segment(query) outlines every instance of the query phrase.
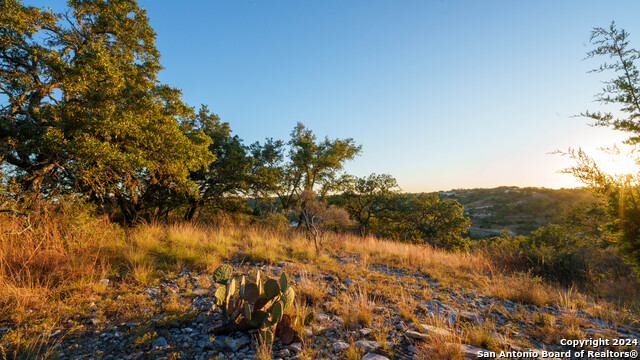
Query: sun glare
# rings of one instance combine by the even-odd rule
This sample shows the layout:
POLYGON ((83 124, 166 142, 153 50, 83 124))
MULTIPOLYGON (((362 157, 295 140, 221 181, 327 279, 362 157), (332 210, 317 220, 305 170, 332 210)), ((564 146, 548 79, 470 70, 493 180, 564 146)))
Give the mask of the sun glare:
POLYGON ((620 153, 613 153, 601 152, 600 156, 593 156, 596 163, 601 170, 610 175, 617 176, 622 176, 637 173, 640 169, 637 162, 637 159, 628 154, 620 153))

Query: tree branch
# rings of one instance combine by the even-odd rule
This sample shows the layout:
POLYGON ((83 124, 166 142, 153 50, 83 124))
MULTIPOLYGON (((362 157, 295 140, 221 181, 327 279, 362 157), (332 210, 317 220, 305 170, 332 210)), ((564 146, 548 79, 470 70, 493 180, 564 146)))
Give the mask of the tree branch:
MULTIPOLYGON (((25 217, 25 226, 22 230, 16 231, 18 230, 12 230, 6 231, 3 233, 7 234, 14 235, 19 235, 30 229, 32 225, 31 226, 30 219, 30 214, 28 213, 20 212, 14 209, 0 209, 0 213, 10 213, 14 219, 19 216, 21 216, 25 217)), ((7 202, 6 200, 0 207, 3 207, 7 202)))

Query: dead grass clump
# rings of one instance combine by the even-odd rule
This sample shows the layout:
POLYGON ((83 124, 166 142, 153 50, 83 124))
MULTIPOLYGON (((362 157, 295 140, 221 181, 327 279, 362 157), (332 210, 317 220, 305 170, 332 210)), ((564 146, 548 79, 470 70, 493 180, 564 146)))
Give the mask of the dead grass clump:
POLYGON ((408 295, 403 291, 399 297, 397 305, 398 307, 398 313, 403 320, 407 322, 412 322, 417 323, 416 313, 417 303, 410 294, 408 295))
POLYGON ((134 270, 151 266, 156 269, 176 271, 185 266, 213 271, 221 262, 220 253, 224 254, 229 250, 231 242, 229 238, 224 236, 216 236, 216 232, 210 233, 208 228, 199 224, 178 223, 169 225, 157 223, 145 223, 131 230, 129 235, 130 247, 128 253, 128 260, 131 265, 130 269, 134 270))
POLYGON ((490 267, 490 262, 482 256, 478 254, 458 253, 453 253, 427 245, 405 243, 396 241, 379 239, 371 236, 364 238, 352 235, 343 235, 336 239, 336 244, 340 246, 345 252, 363 254, 366 258, 368 263, 379 263, 391 266, 416 269, 438 267, 458 268, 468 270, 475 272, 486 272, 490 267))
POLYGON ((420 342, 415 345, 416 351, 414 354, 417 358, 422 359, 447 360, 463 360, 464 358, 460 348, 460 344, 459 340, 455 342, 447 342, 437 338, 430 338, 426 341, 420 342))
POLYGON ((531 304, 539 306, 544 306, 552 302, 552 288, 544 284, 540 277, 533 277, 527 274, 517 274, 510 276, 497 275, 487 284, 487 288, 494 297, 501 299, 505 299, 525 304, 531 304))
POLYGON ((481 348, 496 352, 503 350, 508 350, 506 343, 497 332, 496 329, 495 324, 487 320, 481 325, 466 326, 463 330, 463 336, 465 340, 465 343, 481 348))
POLYGON ((351 329, 357 325, 363 326, 367 326, 371 325, 374 316, 373 311, 376 302, 369 298, 365 290, 359 287, 357 290, 350 293, 341 293, 336 301, 332 303, 331 310, 343 319, 343 325, 345 329, 351 329))
POLYGON ((301 271, 301 276, 299 281, 296 287, 297 293, 299 297, 299 301, 304 304, 310 306, 316 306, 321 304, 325 299, 327 295, 327 290, 319 284, 319 282, 313 280, 309 275, 309 271, 301 271))
POLYGON ((272 344, 273 343, 264 341, 260 336, 256 336, 255 335, 254 340, 256 343, 256 348, 255 359, 258 360, 271 360, 272 356, 272 344))

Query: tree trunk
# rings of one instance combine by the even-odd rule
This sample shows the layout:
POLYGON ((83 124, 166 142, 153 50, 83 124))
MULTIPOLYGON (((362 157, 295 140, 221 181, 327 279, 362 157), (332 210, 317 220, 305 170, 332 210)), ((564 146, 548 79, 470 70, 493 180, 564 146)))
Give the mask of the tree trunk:
POLYGON ((197 204, 196 206, 195 204, 188 207, 185 213, 184 218, 185 221, 191 221, 193 218, 195 214, 197 209, 197 204))
POLYGON ((40 167, 33 171, 28 175, 23 178, 21 186, 23 191, 26 195, 24 200, 27 204, 27 209, 34 209, 38 204, 41 192, 41 187, 43 182, 46 175, 53 170, 57 166, 54 164, 49 164, 40 167))

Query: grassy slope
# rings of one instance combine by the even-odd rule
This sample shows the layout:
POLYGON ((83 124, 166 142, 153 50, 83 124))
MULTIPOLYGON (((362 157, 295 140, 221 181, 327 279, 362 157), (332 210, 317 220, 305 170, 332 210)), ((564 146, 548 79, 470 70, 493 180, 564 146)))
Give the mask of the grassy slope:
MULTIPOLYGON (((181 317, 188 304, 177 302, 150 304, 138 291, 161 278, 175 276, 184 266, 204 274, 212 272, 222 262, 232 260, 249 273, 253 269, 242 264, 253 263, 272 264, 285 261, 287 273, 329 274, 340 279, 360 279, 357 292, 338 294, 339 300, 333 303, 331 311, 344 318, 347 325, 352 322, 372 325, 382 333, 385 325, 374 314, 375 305, 384 304, 393 307, 404 319, 433 324, 418 309, 418 302, 435 297, 425 284, 404 284, 395 277, 371 269, 377 265, 424 274, 457 292, 480 294, 527 304, 545 305, 555 303, 567 308, 581 309, 588 313, 623 324, 637 323, 637 303, 637 293, 630 290, 635 284, 627 285, 625 289, 631 296, 617 301, 592 300, 587 295, 546 284, 525 274, 505 274, 497 272, 488 260, 477 254, 453 254, 426 246, 399 243, 387 240, 332 233, 325 238, 323 252, 317 255, 303 234, 291 230, 235 225, 210 226, 190 223, 162 224, 144 224, 126 231, 104 218, 91 217, 84 209, 65 204, 60 209, 45 211, 35 217, 33 230, 20 235, 0 234, 0 326, 11 329, 2 333, 0 355, 10 358, 17 352, 43 355, 54 347, 42 334, 63 328, 71 334, 83 332, 87 327, 81 314, 91 313, 96 301, 102 301, 104 317, 114 322, 145 318, 159 311, 181 317), (111 279, 107 287, 101 279, 111 279)), ((302 276, 297 283, 300 307, 320 307, 326 299, 327 284, 316 276, 302 276)), ((486 323, 482 329, 461 329, 452 341, 484 344, 492 332, 486 323)), ((547 336, 566 336, 560 326, 543 319, 535 327, 547 336)), ((10 218, 2 218, 2 229, 15 226, 10 218)), ((208 280, 203 276, 201 287, 209 287, 208 280)), ((407 277, 407 282, 417 280, 407 277)), ((145 334, 139 334, 143 342, 145 334)))

